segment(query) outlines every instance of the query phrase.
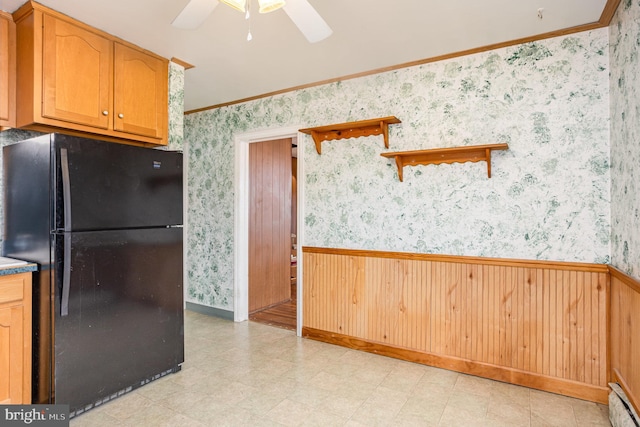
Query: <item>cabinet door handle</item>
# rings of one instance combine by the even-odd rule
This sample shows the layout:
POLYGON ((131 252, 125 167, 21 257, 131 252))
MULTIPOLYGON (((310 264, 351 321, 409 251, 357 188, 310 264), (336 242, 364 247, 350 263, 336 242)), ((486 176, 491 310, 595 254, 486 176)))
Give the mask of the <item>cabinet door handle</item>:
POLYGON ((124 116, 125 115, 121 113, 117 115, 119 116, 118 117, 122 119, 124 116))
POLYGON ((105 110, 101 113, 105 116, 108 116, 109 112, 106 110, 105 110))

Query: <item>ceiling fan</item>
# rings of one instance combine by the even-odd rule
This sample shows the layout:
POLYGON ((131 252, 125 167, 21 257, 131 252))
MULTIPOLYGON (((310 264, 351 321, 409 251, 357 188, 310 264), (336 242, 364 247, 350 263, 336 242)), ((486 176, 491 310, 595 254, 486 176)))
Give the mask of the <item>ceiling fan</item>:
MULTIPOLYGON (((311 44, 322 40, 328 37, 332 34, 332 30, 319 14, 307 0, 258 0, 260 13, 267 13, 282 8, 293 22, 304 35, 311 44)), ((194 29, 200 26, 204 21, 213 11, 219 3, 223 3, 237 10, 244 12, 248 9, 251 0, 190 0, 184 8, 172 23, 172 26, 183 29, 194 29)))

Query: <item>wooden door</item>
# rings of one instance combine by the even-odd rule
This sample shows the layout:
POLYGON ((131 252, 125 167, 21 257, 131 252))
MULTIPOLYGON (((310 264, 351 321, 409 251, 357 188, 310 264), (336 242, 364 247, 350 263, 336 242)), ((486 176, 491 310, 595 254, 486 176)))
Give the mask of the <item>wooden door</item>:
POLYGON ((114 103, 115 114, 114 119, 114 130, 156 138, 163 138, 168 131, 166 122, 168 98, 168 63, 158 58, 123 45, 115 42, 114 103))
POLYGON ((107 39, 73 24, 45 14, 43 18, 44 25, 43 48, 43 98, 42 115, 45 117, 106 129, 110 128, 112 97, 112 42, 107 39))
POLYGON ((10 15, 6 16, 0 10, 0 127, 5 126, 15 126, 15 84, 16 62, 15 52, 16 48, 15 29, 15 25, 11 19, 10 15))
POLYGON ((291 299, 290 268, 291 240, 291 138, 250 144, 249 155, 250 172, 249 246, 249 314, 291 299))

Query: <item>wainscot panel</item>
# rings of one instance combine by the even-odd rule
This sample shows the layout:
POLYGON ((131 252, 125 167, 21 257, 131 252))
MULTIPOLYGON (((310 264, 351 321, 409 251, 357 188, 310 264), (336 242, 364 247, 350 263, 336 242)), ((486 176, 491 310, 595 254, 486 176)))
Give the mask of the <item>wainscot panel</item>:
POLYGON ((607 265, 467 257, 304 247, 303 252, 303 336, 366 351, 603 403, 607 403, 608 363, 608 312, 610 277, 607 265))
POLYGON ((611 275, 611 366, 613 373, 613 380, 619 383, 637 412, 640 412, 640 282, 626 275, 615 267, 610 267, 611 275))

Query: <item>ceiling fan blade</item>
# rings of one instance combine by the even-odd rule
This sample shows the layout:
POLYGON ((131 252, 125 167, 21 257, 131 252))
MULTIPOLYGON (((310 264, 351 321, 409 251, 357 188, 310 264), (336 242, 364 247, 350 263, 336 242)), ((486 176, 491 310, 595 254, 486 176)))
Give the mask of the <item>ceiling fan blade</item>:
POLYGON ((172 22, 172 26, 183 29, 195 29, 201 25, 215 8, 220 3, 216 0, 190 0, 181 12, 172 22))
POLYGON ((307 0, 287 0, 286 4, 283 9, 298 28, 304 35, 311 44, 322 40, 328 37, 332 34, 332 30, 320 15, 307 0))

